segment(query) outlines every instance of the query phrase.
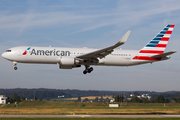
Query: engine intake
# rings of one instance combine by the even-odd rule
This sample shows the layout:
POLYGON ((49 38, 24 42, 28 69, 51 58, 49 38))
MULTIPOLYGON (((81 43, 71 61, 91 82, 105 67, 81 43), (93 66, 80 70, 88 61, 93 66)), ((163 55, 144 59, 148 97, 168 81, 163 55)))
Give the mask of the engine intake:
POLYGON ((62 69, 71 69, 77 67, 81 67, 80 62, 81 61, 77 60, 73 57, 66 57, 64 56, 60 58, 59 68, 62 69))

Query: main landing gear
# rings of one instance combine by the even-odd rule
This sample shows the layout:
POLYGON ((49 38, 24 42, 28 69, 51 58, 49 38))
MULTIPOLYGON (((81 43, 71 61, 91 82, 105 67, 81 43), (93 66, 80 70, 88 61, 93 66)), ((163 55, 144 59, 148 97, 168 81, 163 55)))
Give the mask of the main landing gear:
POLYGON ((93 69, 91 66, 89 69, 89 66, 85 66, 85 71, 84 69, 83 74, 90 73, 94 70, 93 69))
POLYGON ((17 62, 14 61, 13 63, 14 65, 14 70, 17 70, 17 65, 16 67, 17 63, 17 62))

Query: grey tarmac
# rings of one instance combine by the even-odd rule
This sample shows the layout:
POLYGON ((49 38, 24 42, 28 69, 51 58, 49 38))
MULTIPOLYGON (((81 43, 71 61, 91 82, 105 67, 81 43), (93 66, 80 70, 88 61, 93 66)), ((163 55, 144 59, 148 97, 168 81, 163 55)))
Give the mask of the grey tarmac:
POLYGON ((0 115, 0 118, 180 118, 180 115, 0 115))

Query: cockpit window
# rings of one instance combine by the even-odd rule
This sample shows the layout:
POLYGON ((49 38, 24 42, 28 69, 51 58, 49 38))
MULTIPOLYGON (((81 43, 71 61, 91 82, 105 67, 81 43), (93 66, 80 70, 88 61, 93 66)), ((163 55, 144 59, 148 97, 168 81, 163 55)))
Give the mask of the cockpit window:
POLYGON ((6 50, 6 52, 11 52, 11 50, 6 50))

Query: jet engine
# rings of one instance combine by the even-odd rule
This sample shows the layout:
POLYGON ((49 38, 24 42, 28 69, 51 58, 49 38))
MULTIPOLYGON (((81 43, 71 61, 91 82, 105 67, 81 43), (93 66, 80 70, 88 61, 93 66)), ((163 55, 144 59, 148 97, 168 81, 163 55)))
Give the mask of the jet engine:
POLYGON ((80 60, 75 59, 77 58, 71 57, 66 57, 64 56, 60 58, 59 67, 61 69, 71 69, 77 67, 81 67, 80 62, 80 60))

